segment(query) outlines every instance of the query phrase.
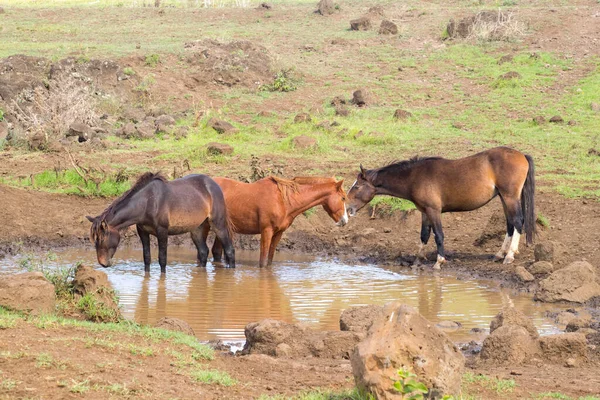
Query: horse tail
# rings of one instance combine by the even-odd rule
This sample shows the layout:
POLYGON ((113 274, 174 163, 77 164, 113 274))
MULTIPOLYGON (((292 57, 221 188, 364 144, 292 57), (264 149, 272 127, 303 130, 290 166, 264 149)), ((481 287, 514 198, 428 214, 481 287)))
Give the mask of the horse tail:
POLYGON ((230 237, 233 243, 233 241, 235 232, 236 232, 236 227, 233 221, 230 216, 230 214, 228 210, 226 210, 226 220, 228 232, 230 237))
POLYGON ((211 212, 211 219, 214 221, 218 219, 224 223, 225 227, 232 242, 233 242, 233 236, 236 230, 235 224, 233 222, 226 204, 224 194, 220 186, 213 180, 212 185, 206 185, 210 188, 209 191, 213 199, 213 206, 211 212), (215 207, 216 203, 219 206, 215 207), (221 215, 218 215, 220 211, 221 215))
POLYGON ((526 235, 526 244, 532 244, 536 228, 536 217, 534 197, 535 197, 535 168, 533 158, 529 155, 525 155, 529 165, 527 176, 522 190, 521 203, 524 219, 524 228, 526 235))

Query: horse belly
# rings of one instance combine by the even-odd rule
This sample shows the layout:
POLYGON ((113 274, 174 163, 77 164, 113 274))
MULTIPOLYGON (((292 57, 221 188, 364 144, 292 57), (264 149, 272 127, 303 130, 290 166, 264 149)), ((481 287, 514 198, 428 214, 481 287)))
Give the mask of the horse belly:
POLYGON ((204 212, 188 213, 174 212, 169 213, 169 228, 168 230, 170 235, 174 235, 186 233, 194 230, 198 228, 206 219, 208 215, 204 212))
POLYGON ((485 205, 494 198, 497 194, 495 187, 490 187, 489 189, 480 191, 466 195, 457 196, 456 198, 448 199, 443 206, 442 212, 452 212, 471 211, 479 208, 485 205))

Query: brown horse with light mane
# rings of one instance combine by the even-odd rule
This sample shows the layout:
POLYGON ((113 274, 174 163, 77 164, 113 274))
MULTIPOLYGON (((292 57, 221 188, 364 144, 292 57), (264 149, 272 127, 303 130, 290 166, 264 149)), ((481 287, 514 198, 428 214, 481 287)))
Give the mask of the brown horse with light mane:
MULTIPOLYGON (((337 182, 334 178, 312 177, 297 177, 291 180, 270 176, 252 183, 245 183, 222 177, 214 178, 223 191, 229 216, 232 222, 234 231, 243 234, 261 234, 259 266, 263 267, 271 264, 275 251, 284 231, 290 226, 298 215, 313 207, 321 205, 335 222, 340 226, 344 226, 348 220, 345 204, 346 194, 343 188, 343 180, 337 182)), ((216 238, 212 250, 215 261, 220 261, 222 250, 221 242, 216 238)), ((203 234, 206 239, 209 230, 207 226, 203 234)))
POLYGON ((535 176, 534 163, 531 157, 516 150, 505 147, 497 147, 462 159, 450 160, 438 157, 420 158, 397 162, 377 169, 366 170, 361 166, 357 179, 348 193, 349 201, 348 213, 351 217, 361 208, 372 200, 375 195, 390 195, 412 201, 422 214, 421 241, 418 257, 423 257, 423 250, 433 230, 437 247, 437 261, 433 268, 438 270, 445 261, 441 213, 447 212, 470 211, 483 206, 497 196, 501 199, 507 222, 507 231, 504 242, 500 250, 494 257, 498 260, 504 259, 505 264, 513 262, 518 250, 520 235, 525 231, 528 245, 532 242, 535 229, 536 218, 534 206, 535 176))

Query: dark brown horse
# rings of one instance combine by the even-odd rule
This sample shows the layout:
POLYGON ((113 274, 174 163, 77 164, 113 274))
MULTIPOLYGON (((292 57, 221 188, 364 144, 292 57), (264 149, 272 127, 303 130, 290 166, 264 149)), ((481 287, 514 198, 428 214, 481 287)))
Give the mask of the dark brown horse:
MULTIPOLYGON (((321 205, 335 222, 340 226, 344 226, 348 220, 345 204, 346 194, 342 186, 343 180, 337 182, 334 178, 312 177, 297 177, 291 180, 274 177, 267 177, 253 183, 245 183, 226 178, 216 177, 215 180, 222 188, 230 217, 232 221, 235 232, 243 234, 261 234, 260 258, 259 265, 262 267, 271 264, 276 247, 285 231, 299 214, 313 207, 321 205)), ((216 261, 220 260, 222 248, 219 240, 215 240, 212 250, 216 261)), ((206 226, 205 237, 209 234, 206 226)))
POLYGON ((206 175, 191 175, 169 182, 161 174, 145 173, 137 181, 131 189, 116 200, 101 214, 95 217, 86 216, 91 223, 90 238, 96 248, 98 261, 103 267, 108 267, 120 241, 120 230, 135 224, 142 243, 145 271, 149 272, 151 260, 150 245, 150 235, 157 236, 159 251, 159 262, 163 275, 166 271, 168 236, 191 232, 192 239, 198 250, 198 261, 201 266, 206 266, 209 251, 202 234, 204 227, 212 227, 225 249, 226 264, 231 267, 235 267, 235 255, 232 243, 230 224, 222 191, 216 182, 206 175))
POLYGON ((520 235, 525 231, 528 245, 532 242, 535 229, 534 193, 535 189, 534 164, 532 158, 508 147, 498 147, 459 160, 449 160, 437 157, 427 158, 414 158, 410 160, 397 162, 377 169, 366 170, 361 166, 357 179, 348 193, 349 201, 348 213, 352 216, 377 195, 390 195, 412 201, 422 214, 421 243, 417 257, 422 257, 424 248, 433 230, 437 247, 437 261, 433 268, 439 269, 445 261, 441 213, 474 210, 486 204, 496 196, 500 196, 507 221, 507 232, 502 247, 495 257, 499 260, 504 259, 505 264, 513 262, 518 250, 520 235))

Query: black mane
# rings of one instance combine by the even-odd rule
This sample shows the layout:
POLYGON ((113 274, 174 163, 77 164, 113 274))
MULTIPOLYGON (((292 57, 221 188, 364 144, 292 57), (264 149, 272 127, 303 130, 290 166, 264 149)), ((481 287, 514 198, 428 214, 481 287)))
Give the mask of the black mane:
POLYGON ((93 240, 99 236, 101 232, 101 226, 110 212, 116 209, 120 205, 129 199, 136 193, 153 181, 158 180, 163 182, 167 182, 167 179, 160 173, 146 172, 140 176, 132 187, 122 195, 111 203, 97 218, 93 223, 91 229, 91 235, 93 240))
POLYGON ((415 156, 408 160, 396 161, 386 166, 371 170, 366 171, 366 179, 372 182, 376 179, 379 174, 399 174, 405 171, 409 170, 414 166, 420 164, 425 161, 441 159, 443 157, 423 157, 415 156))

